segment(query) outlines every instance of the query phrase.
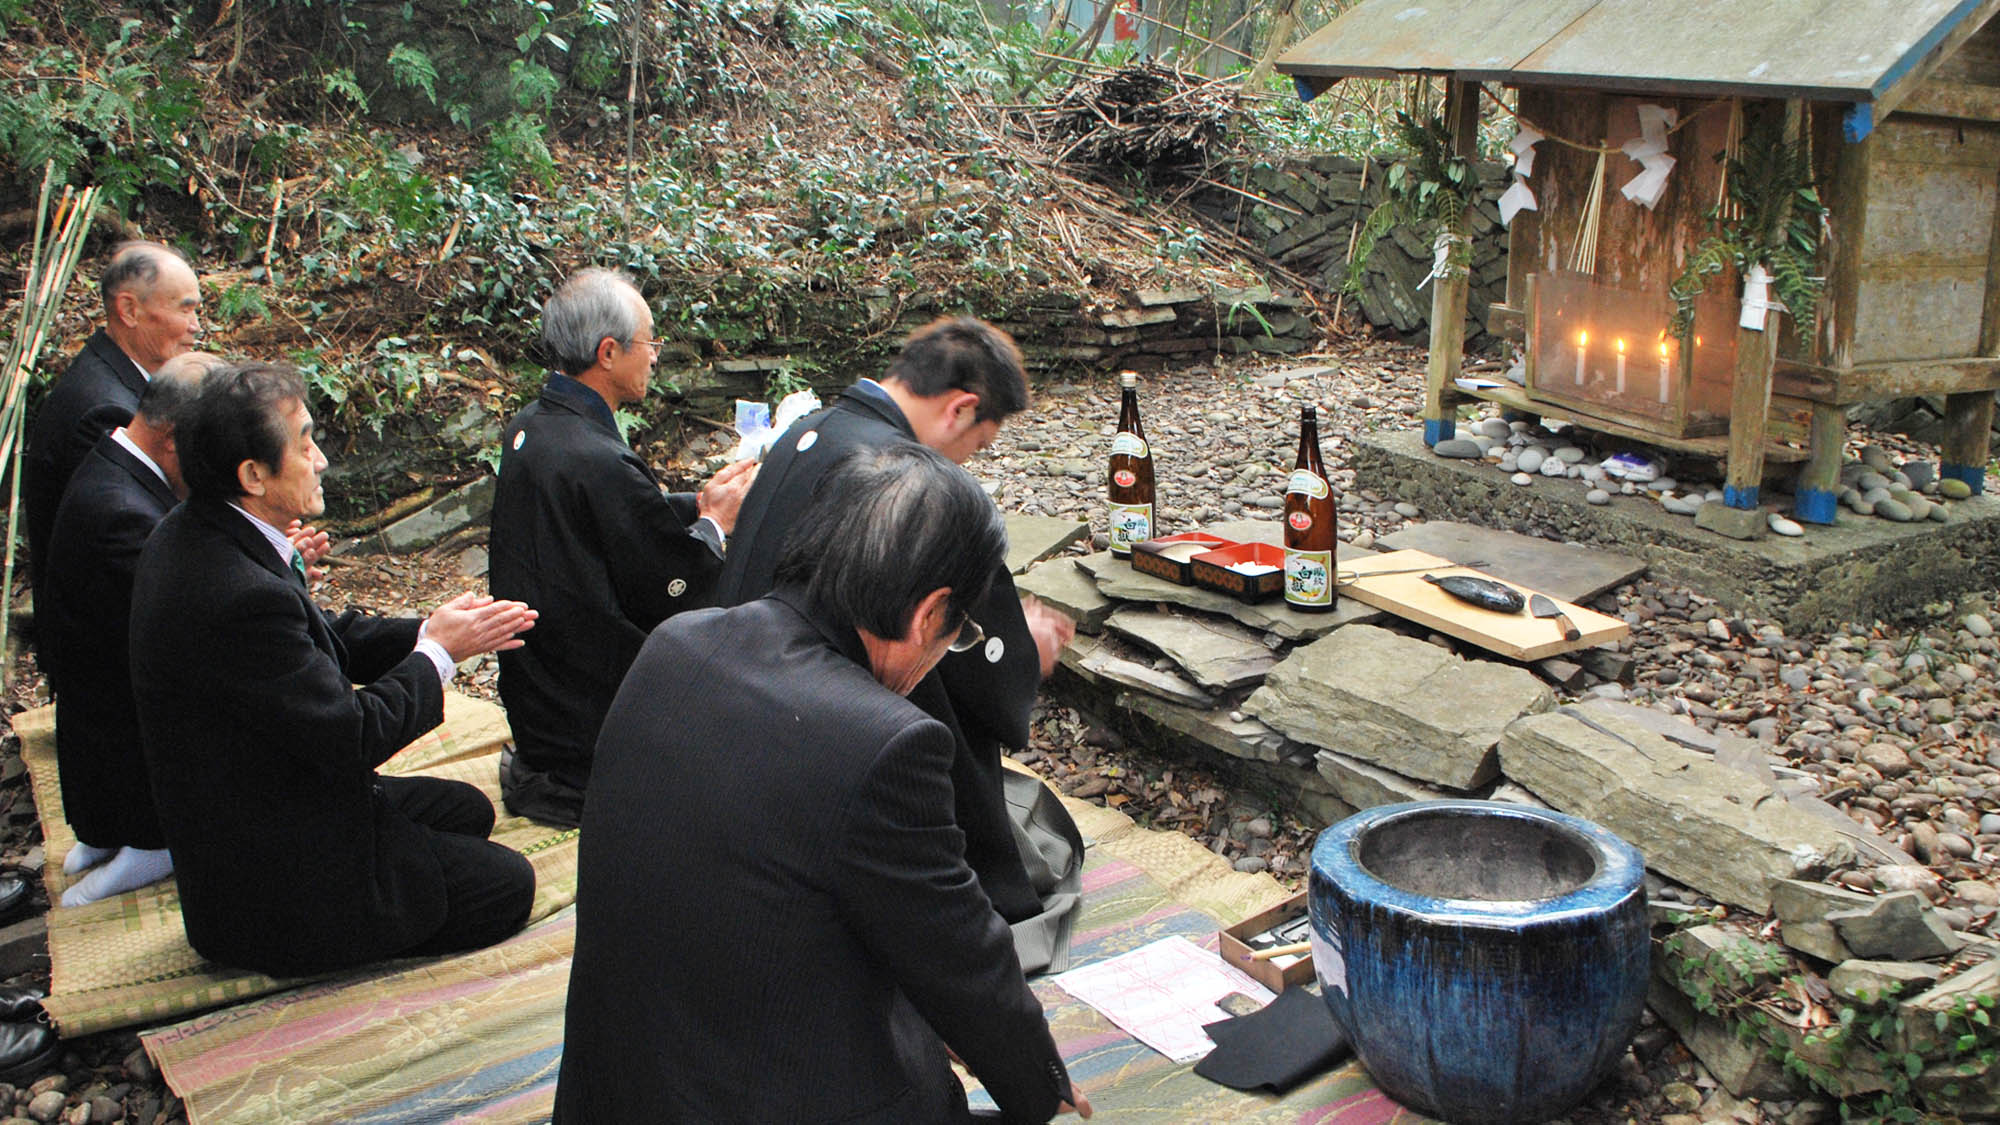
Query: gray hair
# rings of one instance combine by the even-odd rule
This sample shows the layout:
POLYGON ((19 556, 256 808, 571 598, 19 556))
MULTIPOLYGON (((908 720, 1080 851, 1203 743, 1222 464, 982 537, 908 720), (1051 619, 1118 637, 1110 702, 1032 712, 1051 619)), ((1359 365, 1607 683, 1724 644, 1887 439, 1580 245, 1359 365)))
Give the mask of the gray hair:
POLYGON ((171 358, 152 375, 137 405, 136 414, 151 427, 176 430, 198 396, 203 378, 208 372, 227 366, 229 361, 210 353, 186 352, 171 358))
POLYGON ((135 240, 120 243, 113 250, 110 261, 100 277, 100 290, 105 309, 109 312, 117 295, 128 289, 148 290, 159 281, 162 264, 176 261, 193 268, 180 251, 161 243, 135 240))
POLYGON ((642 318, 627 295, 639 293, 633 277, 623 271, 592 267, 570 277, 543 306, 541 333, 543 345, 557 369, 573 377, 595 366, 599 344, 607 337, 628 347, 639 333, 642 318))

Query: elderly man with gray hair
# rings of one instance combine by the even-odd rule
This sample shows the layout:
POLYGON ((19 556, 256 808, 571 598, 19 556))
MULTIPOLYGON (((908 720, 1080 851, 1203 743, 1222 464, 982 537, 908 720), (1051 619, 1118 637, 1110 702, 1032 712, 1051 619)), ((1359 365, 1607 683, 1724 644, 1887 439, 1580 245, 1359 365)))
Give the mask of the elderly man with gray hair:
POLYGON ((539 623, 520 648, 500 654, 499 691, 512 728, 514 748, 501 762, 502 792, 510 812, 551 824, 578 825, 600 724, 625 674, 651 629, 676 612, 710 605, 726 541, 756 470, 748 461, 722 469, 697 493, 665 493, 649 467, 621 437, 613 412, 644 398, 659 348, 650 311, 632 279, 622 272, 589 268, 570 278, 543 306, 542 342, 555 367, 537 401, 524 409, 504 432, 490 543, 490 589, 494 597, 524 601, 540 610, 539 623))

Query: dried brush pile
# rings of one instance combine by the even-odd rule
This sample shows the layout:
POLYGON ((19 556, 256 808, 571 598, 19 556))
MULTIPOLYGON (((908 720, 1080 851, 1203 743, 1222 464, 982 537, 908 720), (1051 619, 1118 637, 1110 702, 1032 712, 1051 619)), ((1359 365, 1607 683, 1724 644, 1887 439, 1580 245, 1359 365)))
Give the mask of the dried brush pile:
POLYGON ((1055 104, 1035 111, 1037 131, 1054 142, 1062 162, 1101 171, 1138 169, 1158 178, 1202 171, 1223 155, 1223 145, 1243 111, 1236 82, 1202 78, 1150 63, 1141 63, 1079 79, 1055 104))

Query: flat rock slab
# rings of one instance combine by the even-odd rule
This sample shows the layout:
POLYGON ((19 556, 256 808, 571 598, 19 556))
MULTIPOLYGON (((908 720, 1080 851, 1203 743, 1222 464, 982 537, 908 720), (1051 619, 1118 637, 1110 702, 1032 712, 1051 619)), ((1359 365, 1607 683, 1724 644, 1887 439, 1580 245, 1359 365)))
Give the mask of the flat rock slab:
POLYGON ((1096 581, 1071 558, 1057 558, 1040 563, 1030 568, 1015 583, 1021 593, 1032 595, 1071 618, 1080 632, 1098 633, 1118 603, 1100 593, 1096 581))
POLYGON ((1493 662, 1462 659, 1447 649, 1369 625, 1357 625, 1295 650, 1276 666, 1242 708, 1293 739, 1355 758, 1412 779, 1462 790, 1490 782, 1499 770, 1494 748, 1507 724, 1519 717, 1548 709, 1555 701, 1550 689, 1526 669, 1493 662))
POLYGON ((1390 804, 1451 798, 1465 796, 1415 780, 1346 755, 1323 749, 1316 754, 1316 769, 1338 798, 1358 809, 1366 809, 1390 804))
POLYGON ((1005 523, 1007 538, 1006 566, 1011 574, 1019 575, 1038 562, 1053 556, 1069 545, 1088 537, 1089 527, 1087 523, 1059 518, 1020 514, 1005 514, 1005 523))
POLYGON ((1288 641, 1310 640, 1322 637, 1345 625, 1377 621, 1386 615, 1382 611, 1349 599, 1342 599, 1333 613, 1303 614, 1287 608, 1278 597, 1251 605, 1226 595, 1197 586, 1184 586, 1134 571, 1127 561, 1115 559, 1106 551, 1076 559, 1077 565, 1094 576, 1100 594, 1117 600, 1163 602, 1231 617, 1250 628, 1271 632, 1288 641))
POLYGON ((1429 521, 1408 525, 1378 541, 1391 549, 1415 549, 1465 565, 1484 560, 1478 569, 1497 578, 1537 589, 1561 601, 1582 602, 1641 576, 1646 567, 1644 560, 1581 545, 1567 544, 1459 522, 1429 521))
POLYGON ((1108 683, 1132 689, 1177 703, 1204 709, 1214 707, 1215 699, 1181 677, 1120 656, 1100 637, 1078 635, 1059 654, 1059 662, 1092 684, 1108 683))
POLYGON ((1929 908, 1928 901, 1916 891, 1903 891, 1875 898, 1866 908, 1828 914, 1825 920, 1834 925, 1847 947, 1858 957, 1915 961, 1944 956, 1957 950, 1961 944, 1945 922, 1929 908))
POLYGON ((1836 966, 1827 977, 1828 984, 1836 996, 1851 1003, 1868 1004, 1879 1003, 1893 995, 1912 996, 1929 987, 1941 974, 1937 965, 1894 961, 1874 961, 1854 959, 1845 961, 1836 966))
POLYGON ((1267 762, 1279 762, 1296 747, 1268 725, 1251 718, 1234 719, 1229 711, 1220 709, 1202 709, 1169 702, 1153 695, 1136 692, 1120 692, 1115 698, 1115 706, 1146 716, 1168 728, 1236 758, 1267 762))
POLYGON ((1230 621, 1207 615, 1188 615, 1127 606, 1112 613, 1106 623, 1107 629, 1171 659, 1193 682, 1206 689, 1220 692, 1261 682, 1279 658, 1255 634, 1230 621))
POLYGON ((1514 720, 1500 740, 1499 755, 1505 774, 1559 810, 1597 822, 1638 848, 1654 871, 1724 902, 1763 913, 1771 909, 1771 881, 1812 876, 1854 863, 1855 848, 1844 835, 1746 778, 1629 720, 1613 709, 1584 704, 1514 720))
MULTIPOLYGON (((489 519, 498 478, 488 474, 448 494, 415 513, 382 528, 373 538, 380 550, 394 554, 408 553, 431 546, 460 530, 489 519)), ((362 543, 370 542, 365 536, 362 543)))

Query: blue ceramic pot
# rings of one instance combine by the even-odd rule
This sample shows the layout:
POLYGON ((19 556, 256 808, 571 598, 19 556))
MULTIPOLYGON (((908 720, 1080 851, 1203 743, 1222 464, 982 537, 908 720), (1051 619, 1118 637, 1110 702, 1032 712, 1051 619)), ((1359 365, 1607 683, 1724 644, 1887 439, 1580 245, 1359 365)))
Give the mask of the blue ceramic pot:
POLYGON ((1314 960, 1324 999, 1376 1083, 1399 1103, 1446 1120, 1465 1123, 1538 1121, 1561 1115, 1581 1100, 1620 1059, 1640 1018, 1646 990, 1650 948, 1639 852, 1606 830, 1580 818, 1520 805, 1459 799, 1384 806, 1363 812, 1321 832, 1313 851, 1309 885, 1314 960))

